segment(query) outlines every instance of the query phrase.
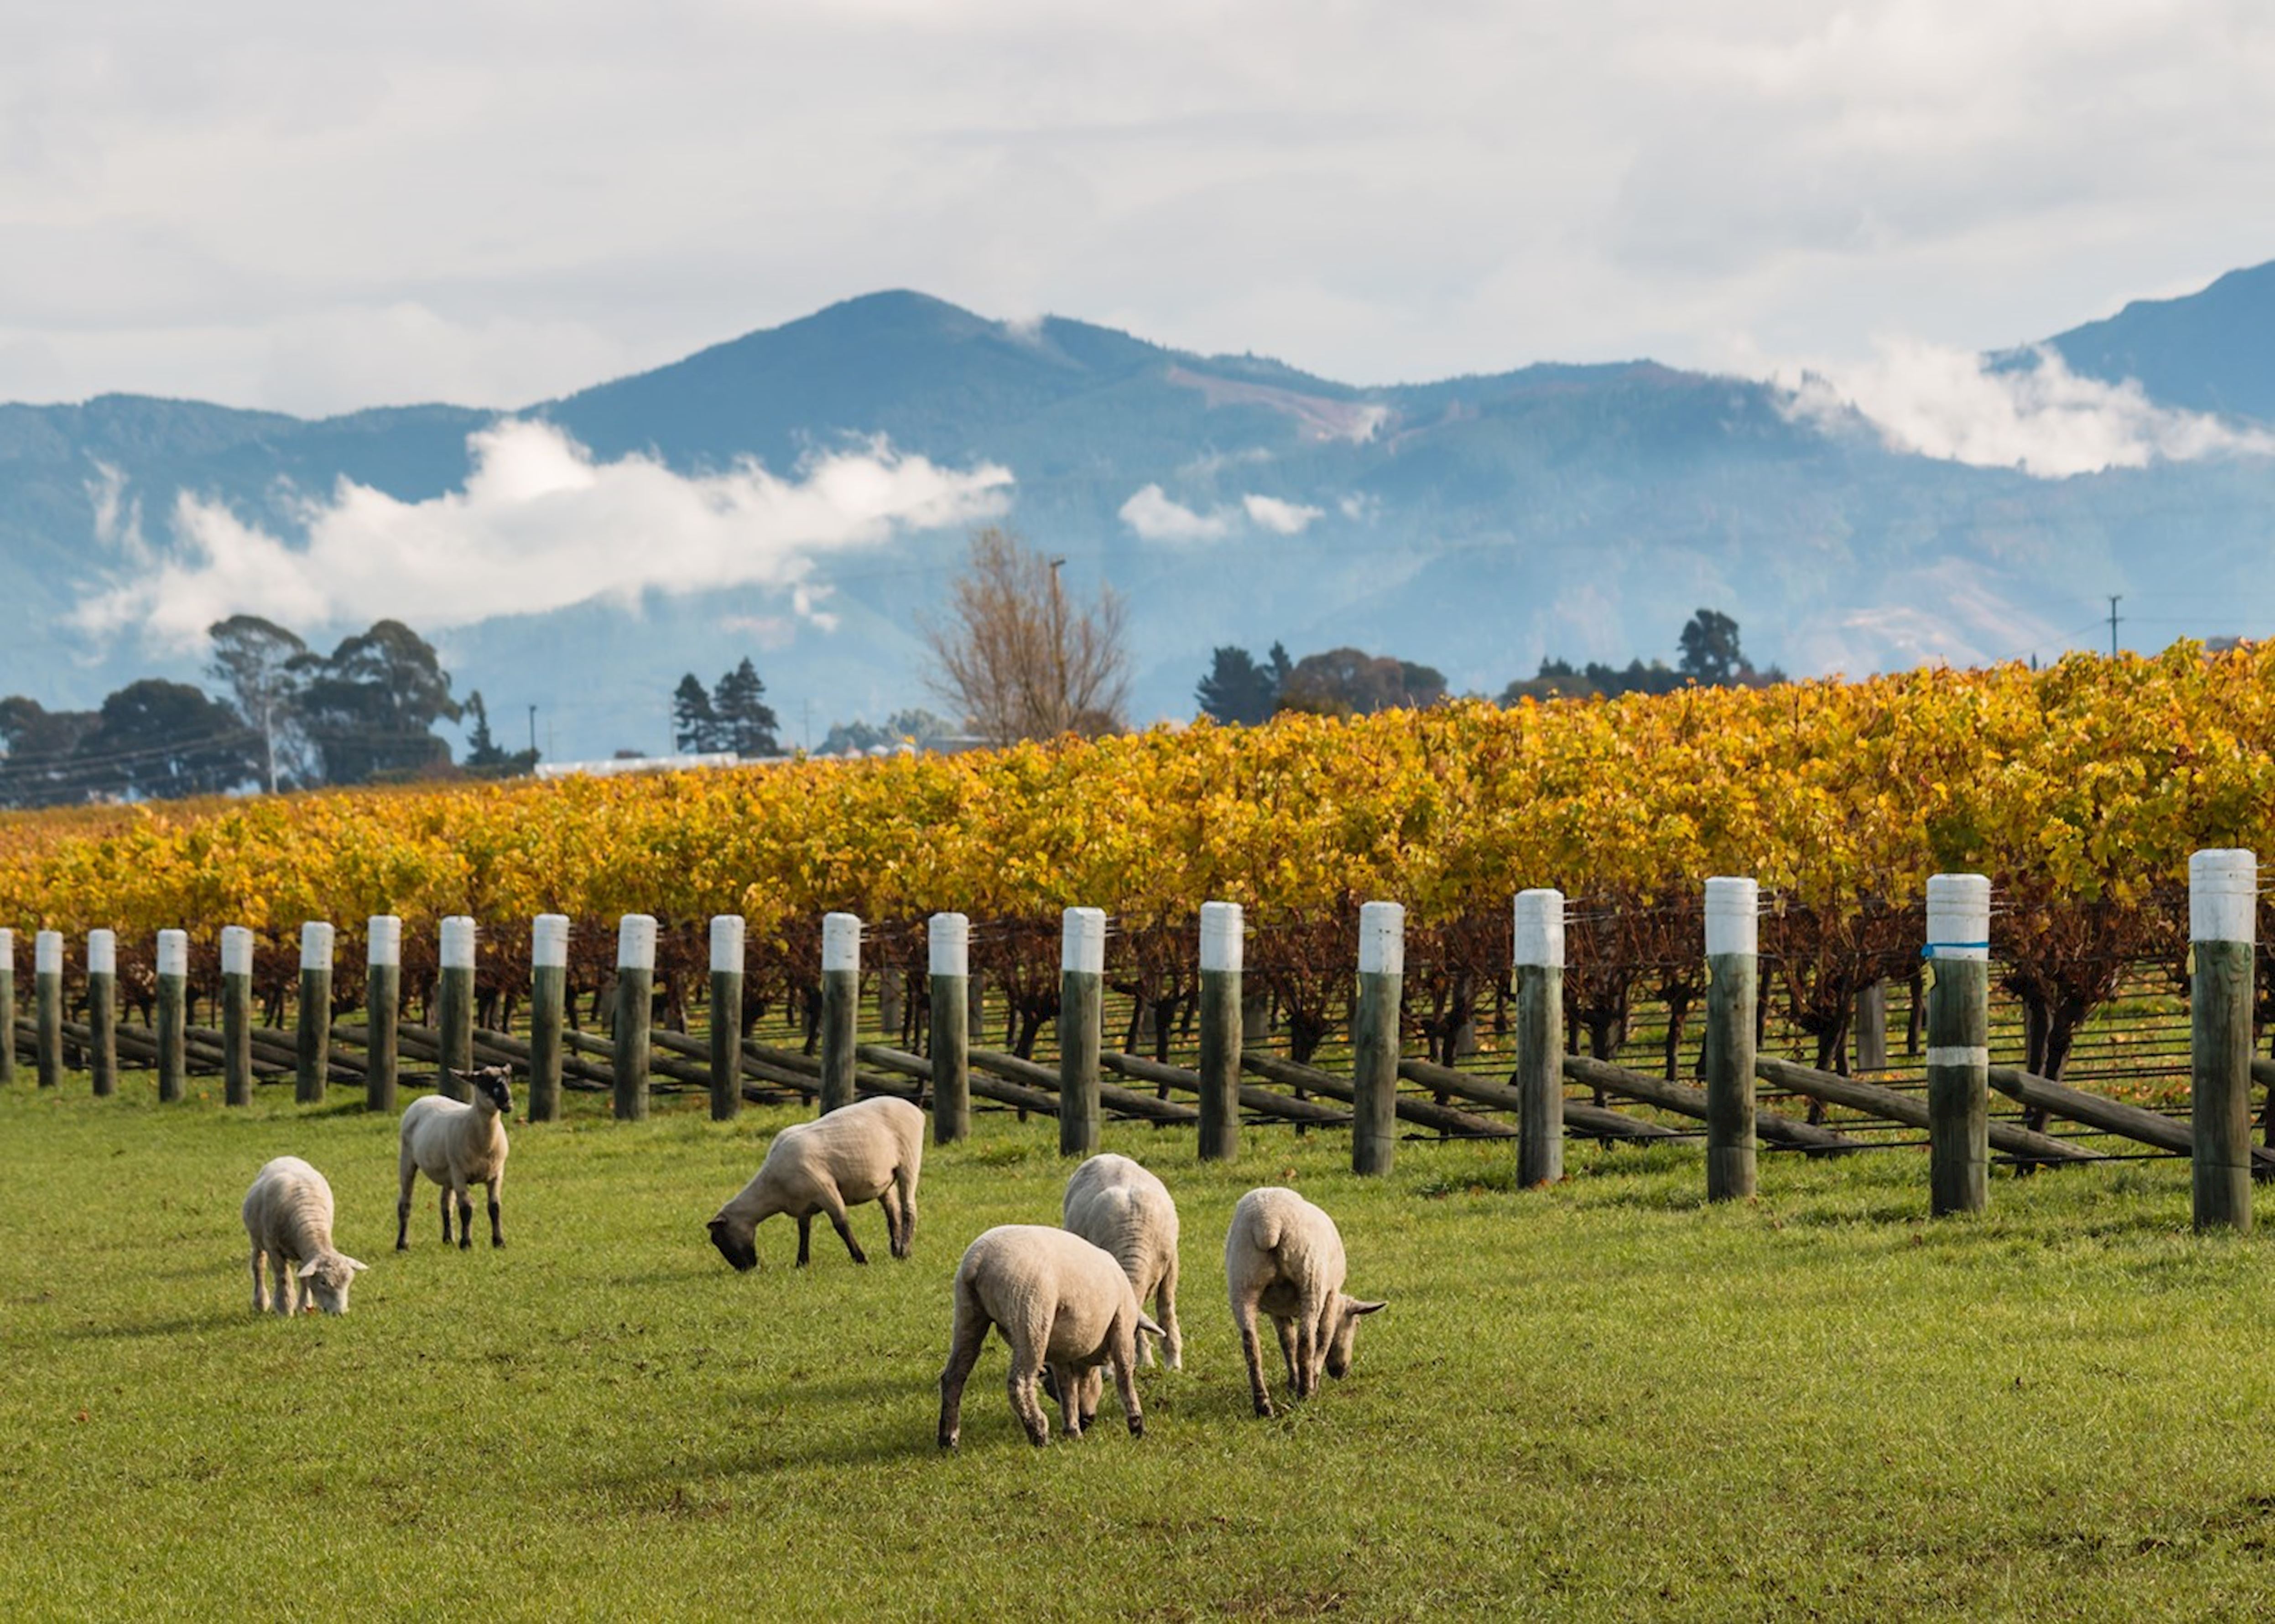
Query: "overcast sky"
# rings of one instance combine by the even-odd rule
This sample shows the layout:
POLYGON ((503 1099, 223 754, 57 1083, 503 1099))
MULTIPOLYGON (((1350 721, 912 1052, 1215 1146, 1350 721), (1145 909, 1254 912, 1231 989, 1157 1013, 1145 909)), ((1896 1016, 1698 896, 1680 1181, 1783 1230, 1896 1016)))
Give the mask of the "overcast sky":
POLYGON ((0 2, 0 399, 58 400, 130 389, 311 412, 423 399, 519 405, 884 286, 914 286, 999 317, 1073 314, 1199 351, 1252 350, 1360 383, 1635 354, 1738 371, 1864 363, 1892 342, 1973 349, 2028 340, 2275 254, 2275 8, 2243 4, 1595 0, 1568 3, 1078 5, 1029 0, 865 0, 813 4, 399 0, 385 6, 0 2))

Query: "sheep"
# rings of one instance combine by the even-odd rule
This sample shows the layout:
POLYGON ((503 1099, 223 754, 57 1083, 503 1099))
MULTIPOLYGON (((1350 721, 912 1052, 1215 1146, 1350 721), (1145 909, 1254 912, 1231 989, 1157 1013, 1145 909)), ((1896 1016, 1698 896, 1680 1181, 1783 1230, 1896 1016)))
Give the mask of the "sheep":
POLYGON ((286 1317, 306 1306, 331 1314, 346 1314, 353 1277, 368 1265, 337 1250, 333 1244, 334 1201, 329 1183, 319 1171, 301 1159, 287 1156, 271 1159, 261 1168, 244 1198, 241 1213, 251 1247, 252 1307, 256 1315, 268 1311, 271 1304, 262 1280, 265 1258, 274 1276, 274 1311, 286 1317))
POLYGON ((797 1267, 809 1265, 811 1218, 818 1212, 826 1214, 858 1265, 869 1261, 847 1222, 847 1206, 875 1200, 884 1208, 891 1256, 904 1259, 911 1256, 925 1125, 924 1112, 905 1099, 881 1096, 841 1107, 817 1119, 785 1128, 774 1137, 760 1170, 707 1223, 711 1242, 735 1269, 744 1273, 758 1265, 753 1234, 758 1224, 778 1212, 794 1216, 798 1228, 797 1267))
MULTIPOLYGON (((1102 1153, 1085 1159, 1069 1178, 1062 1202, 1062 1227, 1114 1255, 1122 1265, 1141 1305, 1150 1296, 1163 1333, 1166 1365, 1171 1370, 1182 1370, 1182 1335, 1176 1315, 1175 1295, 1179 1273, 1179 1219, 1175 1203, 1162 1180, 1135 1160, 1117 1154, 1102 1153)), ((1154 1362, 1152 1344, 1140 1339, 1140 1361, 1149 1366, 1154 1362)))
POLYGON ((1241 1338, 1256 1415, 1268 1418, 1274 1413, 1265 1379, 1256 1320, 1259 1307, 1273 1318, 1296 1397, 1305 1400, 1316 1393, 1321 1371, 1340 1380, 1350 1369, 1357 1321, 1386 1307, 1382 1301, 1359 1301, 1342 1292, 1347 1263, 1342 1239, 1331 1217, 1289 1189, 1269 1187, 1250 1190, 1237 1203, 1226 1239, 1225 1266, 1233 1318, 1241 1338))
POLYGON ((476 1182, 486 1185, 493 1247, 503 1247, 500 1195, 509 1146, 504 1123, 512 1104, 505 1067, 489 1067, 467 1074, 473 1097, 471 1104, 433 1094, 415 1100, 402 1113, 400 1136, 397 1250, 408 1249, 407 1232, 414 1183, 420 1171, 442 1187, 439 1198, 444 1245, 451 1241, 450 1205, 455 1194, 458 1217, 458 1244, 462 1250, 471 1247, 472 1205, 468 1188, 476 1182))
POLYGON ((1036 1395, 1038 1376, 1048 1366, 1049 1390, 1061 1406, 1066 1436, 1077 1439, 1095 1418, 1104 1366, 1110 1363, 1131 1436, 1143 1437, 1143 1416, 1135 1381, 1136 1344, 1141 1333, 1164 1334, 1161 1327, 1145 1315, 1127 1276, 1113 1256, 1075 1234, 1042 1226, 1009 1225, 990 1228, 967 1247, 955 1275, 952 1344, 941 1377, 938 1443, 945 1450, 957 1446, 963 1392, 992 1326, 999 1330, 1010 1348, 1009 1398, 1032 1445, 1040 1446, 1048 1442, 1051 1429, 1036 1395))

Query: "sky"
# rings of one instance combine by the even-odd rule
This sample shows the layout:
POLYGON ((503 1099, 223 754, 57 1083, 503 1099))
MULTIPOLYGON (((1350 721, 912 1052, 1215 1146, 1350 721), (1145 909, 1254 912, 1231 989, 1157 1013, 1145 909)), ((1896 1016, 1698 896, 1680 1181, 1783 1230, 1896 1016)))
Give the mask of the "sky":
POLYGON ((828 5, 405 0, 384 7, 0 1, 0 400, 56 401, 131 390, 313 414, 425 400, 520 406, 878 288, 911 286, 1002 319, 1070 314, 1199 351, 1258 351, 1354 383, 1417 380, 1555 359, 1629 359, 1893 391, 1880 421, 1937 422, 1919 391, 1973 387, 1963 357, 2049 334, 2275 255, 2263 200, 2275 168, 2275 10, 2238 3, 1593 0, 1592 4, 1156 4, 1111 8, 1017 0, 835 0, 828 5))

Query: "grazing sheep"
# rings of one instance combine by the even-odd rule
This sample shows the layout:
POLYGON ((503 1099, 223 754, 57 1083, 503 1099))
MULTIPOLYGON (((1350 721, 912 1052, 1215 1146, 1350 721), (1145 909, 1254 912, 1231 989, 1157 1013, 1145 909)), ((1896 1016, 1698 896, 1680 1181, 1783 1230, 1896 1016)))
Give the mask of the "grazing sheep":
POLYGON ((991 1227, 968 1247, 955 1275, 953 1329, 949 1356, 941 1379, 940 1446, 953 1449, 959 1439, 962 1393, 993 1325, 1011 1349, 1009 1389, 1012 1409, 1035 1446, 1047 1443, 1051 1429, 1036 1395, 1037 1379, 1047 1366, 1069 1437, 1078 1437, 1094 1418, 1101 1386, 1100 1365, 1111 1364, 1130 1433, 1143 1436, 1143 1417, 1135 1381, 1136 1344, 1141 1333, 1162 1335, 1161 1328, 1145 1315, 1122 1267, 1109 1253, 1061 1228, 1016 1225, 991 1227))
MULTIPOLYGON (((1182 1369, 1182 1335, 1176 1315, 1175 1295, 1179 1270, 1179 1218, 1175 1204, 1163 1181, 1131 1158, 1103 1152, 1085 1159, 1069 1179, 1062 1204, 1062 1227, 1112 1254, 1121 1264, 1141 1305, 1150 1295, 1164 1334, 1166 1363, 1170 1370, 1182 1369)), ((1140 1339, 1141 1363, 1153 1363, 1152 1345, 1140 1339)))
POLYGON ((285 1317, 312 1304, 329 1314, 346 1314, 353 1277, 367 1265, 336 1250, 331 1239, 335 1205, 329 1183, 316 1169, 301 1159, 288 1156, 273 1159, 261 1168, 246 1194, 240 1212, 251 1246, 253 1312, 263 1313, 271 1306, 263 1279, 264 1258, 274 1277, 274 1311, 285 1317))
POLYGON ((810 1263, 810 1220, 818 1212, 827 1215, 857 1265, 868 1262, 850 1227, 846 1207, 875 1200, 884 1208, 891 1254, 900 1259, 911 1256, 926 1117, 920 1108, 903 1099, 879 1096, 839 1108, 811 1122, 792 1125, 775 1134, 759 1172, 707 1224, 711 1242, 739 1273, 757 1266, 754 1228, 767 1217, 784 1212, 797 1219, 798 1233, 797 1266, 810 1263))
POLYGON ((413 1186, 420 1171, 441 1186, 440 1201, 444 1245, 451 1241, 450 1206, 455 1195, 458 1216, 458 1244, 462 1250, 471 1247, 472 1205, 468 1188, 476 1182, 486 1185, 493 1247, 503 1246, 499 1196, 509 1148, 504 1122, 512 1105, 506 1068, 489 1067, 466 1074, 474 1095, 470 1104, 435 1094, 413 1101, 401 1115, 397 1250, 405 1250, 413 1186))
POLYGON ((1380 1301, 1363 1302, 1343 1293, 1347 1261, 1339 1232, 1330 1216, 1289 1189, 1270 1187, 1250 1190, 1237 1204, 1226 1239, 1225 1265, 1233 1317, 1241 1337, 1256 1414, 1267 1418, 1274 1413, 1265 1379, 1256 1321, 1259 1307, 1273 1318, 1296 1398, 1307 1399, 1317 1391, 1321 1369, 1338 1380, 1349 1373, 1357 1319, 1387 1306, 1380 1301))

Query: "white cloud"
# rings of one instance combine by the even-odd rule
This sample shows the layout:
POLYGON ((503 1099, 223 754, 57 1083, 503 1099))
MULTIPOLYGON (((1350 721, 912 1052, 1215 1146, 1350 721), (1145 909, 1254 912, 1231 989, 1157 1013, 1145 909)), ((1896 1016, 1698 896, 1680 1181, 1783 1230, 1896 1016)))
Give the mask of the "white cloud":
POLYGON ((1228 535, 1234 527, 1235 514, 1221 509, 1205 515, 1168 497, 1159 484, 1148 484, 1131 495, 1118 510, 1118 517, 1143 540, 1182 542, 1220 540, 1228 535))
POLYGON ((640 456, 604 464, 550 424, 514 419, 470 436, 471 472, 462 490, 409 503, 344 479, 328 500, 298 500, 306 545, 296 545, 214 502, 183 494, 173 514, 177 555, 116 579, 80 602, 74 619, 97 634, 139 627, 172 646, 195 647, 210 623, 234 613, 255 613, 301 629, 397 616, 427 629, 463 625, 500 615, 540 613, 601 596, 632 601, 648 589, 676 593, 750 584, 784 588, 799 616, 828 627, 807 575, 819 555, 881 542, 899 530, 956 525, 1001 510, 1013 477, 994 464, 960 471, 896 452, 882 441, 810 459, 789 480, 746 460, 721 473, 688 478, 640 456))
POLYGON ((2158 406, 2131 379, 2116 385, 2074 374, 2051 350, 2039 350, 2030 364, 1995 370, 1978 354, 1910 340, 1883 340, 1872 362, 1824 372, 1808 371, 1788 384, 1792 414, 1831 427, 1858 412, 1895 449, 1976 465, 2014 467, 2044 479, 2227 454, 2275 455, 2275 436, 2261 430, 2236 428, 2210 415, 2158 406))
POLYGON ((1250 520, 1259 527, 1281 535, 1298 535, 1311 523, 1324 516, 1324 510, 1256 494, 1248 494, 1243 497, 1243 505, 1250 520))

